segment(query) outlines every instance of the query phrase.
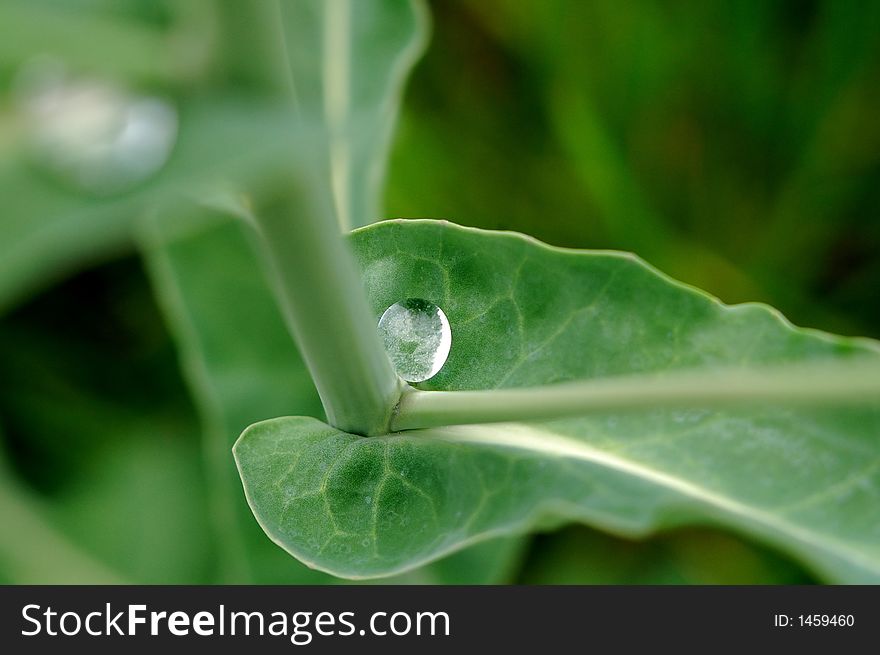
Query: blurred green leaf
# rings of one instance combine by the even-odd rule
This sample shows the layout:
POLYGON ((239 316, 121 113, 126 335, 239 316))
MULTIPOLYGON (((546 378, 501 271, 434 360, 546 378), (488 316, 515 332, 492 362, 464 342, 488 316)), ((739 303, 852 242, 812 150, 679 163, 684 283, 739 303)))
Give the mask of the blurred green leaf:
MULTIPOLYGON (((180 360, 202 414, 205 453, 212 490, 211 497, 212 517, 223 562, 222 574, 228 582, 299 583, 322 581, 322 577, 307 570, 268 542, 255 524, 240 491, 230 451, 238 430, 266 412, 292 412, 321 415, 321 403, 284 324, 241 223, 226 221, 217 226, 209 222, 194 234, 164 242, 158 222, 153 225, 145 253, 156 291, 180 350, 180 360)), ((180 219, 175 213, 164 221, 180 219)))
POLYGON ((181 107, 179 140, 168 164, 155 178, 141 188, 118 197, 100 198, 86 196, 62 185, 19 159, 0 162, 0 194, 8 203, 0 228, 0 310, 7 308, 28 293, 56 279, 62 274, 127 247, 130 243, 133 223, 165 198, 194 194, 209 195, 227 188, 254 188, 275 179, 272 173, 279 169, 291 147, 288 115, 277 105, 226 97, 209 99, 181 107))
POLYGON ((370 223, 381 216, 379 209, 389 147, 406 77, 424 48, 427 36, 427 15, 420 0, 303 0, 295 3, 281 3, 281 20, 297 109, 304 118, 324 126, 326 133, 330 178, 338 216, 344 230, 370 223))
MULTIPOLYGON (((621 535, 643 535, 662 528, 697 523, 725 526, 778 547, 828 579, 855 583, 880 579, 879 523, 880 459, 876 441, 880 409, 868 403, 860 409, 799 409, 759 406, 746 410, 657 410, 539 422, 435 428, 365 439, 336 430, 311 418, 279 418, 250 426, 235 445, 235 455, 251 506, 266 532, 296 556, 335 574, 358 577, 391 574, 487 536, 526 530, 538 523, 579 520, 621 535)), ((452 350, 442 370, 419 388, 450 390, 540 386, 556 382, 638 373, 876 357, 880 352, 875 342, 846 339, 794 328, 772 309, 759 305, 725 306, 698 290, 674 282, 628 254, 556 250, 519 235, 483 232, 435 221, 391 221, 357 231, 351 236, 375 315, 402 298, 424 298, 443 308, 452 328, 452 350)))
POLYGON ((151 83, 166 82, 182 77, 182 72, 191 72, 194 67, 190 60, 200 52, 192 38, 185 41, 177 34, 177 39, 157 26, 126 16, 103 11, 92 11, 71 3, 51 3, 38 0, 5 0, 0 5, 0 68, 15 68, 36 57, 53 57, 79 70, 102 73, 131 82, 151 83))

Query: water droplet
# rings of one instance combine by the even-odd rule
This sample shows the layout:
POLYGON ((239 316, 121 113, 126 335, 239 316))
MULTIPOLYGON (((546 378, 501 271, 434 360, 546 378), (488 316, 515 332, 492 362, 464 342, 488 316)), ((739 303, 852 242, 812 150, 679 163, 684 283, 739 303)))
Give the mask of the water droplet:
POLYGON ((52 60, 40 59, 26 66, 16 78, 16 92, 18 105, 23 113, 33 155, 38 163, 79 188, 98 195, 104 195, 123 192, 146 180, 165 165, 177 138, 178 116, 173 106, 161 98, 131 93, 119 86, 100 79, 71 77, 62 64, 52 60))
POLYGON ((393 304, 385 310, 378 323, 378 329, 390 358, 399 375, 408 382, 422 382, 436 375, 445 363, 450 351, 452 339, 451 329, 446 315, 438 306, 426 300, 412 298, 393 304))

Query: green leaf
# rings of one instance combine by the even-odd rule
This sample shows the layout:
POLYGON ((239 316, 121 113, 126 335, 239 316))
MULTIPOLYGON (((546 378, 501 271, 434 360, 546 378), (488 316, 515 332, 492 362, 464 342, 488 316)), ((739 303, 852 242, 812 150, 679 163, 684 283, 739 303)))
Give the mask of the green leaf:
MULTIPOLYGON (((855 409, 795 409, 771 406, 718 410, 655 410, 532 423, 463 426, 416 431, 366 439, 338 431, 311 418, 280 418, 252 425, 236 443, 235 454, 251 507, 269 536, 301 560, 341 576, 367 577, 393 574, 488 537, 576 520, 622 535, 637 536, 689 523, 723 526, 777 547, 828 579, 847 582, 880 581, 880 408, 876 404, 855 409)), ((419 388, 451 390, 530 386, 627 374, 878 357, 877 344, 794 328, 770 307, 754 304, 726 306, 698 290, 678 284, 626 253, 557 250, 516 234, 483 232, 434 221, 391 221, 360 230, 351 236, 375 315, 401 299, 416 297, 436 302, 447 314, 453 331, 451 354, 441 372, 419 388)))
MULTIPOLYGON (((244 427, 266 416, 295 413, 323 416, 321 405, 307 371, 286 328, 251 241, 251 232, 242 222, 225 220, 216 212, 205 210, 194 222, 202 226, 187 233, 175 232, 175 214, 156 221, 145 236, 145 252, 153 281, 180 350, 182 363, 203 417, 205 428, 205 448, 212 485, 213 517, 223 553, 227 578, 231 581, 314 583, 329 580, 305 568, 269 542, 256 524, 242 494, 230 448, 244 427), (170 232, 174 238, 162 239, 170 232)), ((460 553, 455 564, 440 563, 431 570, 416 571, 411 581, 429 582, 489 583, 507 579, 519 549, 519 540, 494 540, 476 550, 460 553)))
POLYGON ((329 173, 339 221, 344 230, 368 224, 380 216, 379 208, 390 144, 405 79, 424 48, 427 38, 427 14, 420 0, 301 0, 295 3, 281 3, 282 24, 297 106, 304 119, 325 127, 329 173))

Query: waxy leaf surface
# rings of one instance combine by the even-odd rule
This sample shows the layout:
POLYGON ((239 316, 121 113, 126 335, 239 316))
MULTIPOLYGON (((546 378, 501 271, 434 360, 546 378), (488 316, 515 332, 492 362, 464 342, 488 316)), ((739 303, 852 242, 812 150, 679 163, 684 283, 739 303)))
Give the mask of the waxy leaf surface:
MULTIPOLYGON (((356 577, 382 576, 405 570, 484 538, 577 520, 617 534, 638 536, 690 523, 723 526, 765 542, 802 561, 826 579, 844 582, 880 581, 880 408, 876 404, 843 409, 766 406, 720 410, 654 410, 541 422, 449 427, 367 438, 344 433, 311 418, 278 418, 250 426, 234 449, 251 508, 270 537, 304 562, 338 575, 356 577)), ((438 304, 449 318, 453 333, 450 357, 439 374, 418 388, 452 390, 544 385, 561 381, 688 369, 712 369, 879 356, 876 343, 794 328, 772 309, 758 304, 726 306, 698 290, 674 282, 629 254, 555 249, 516 234, 483 232, 436 221, 388 221, 355 232, 351 238, 375 315, 402 298, 422 298, 438 304)))

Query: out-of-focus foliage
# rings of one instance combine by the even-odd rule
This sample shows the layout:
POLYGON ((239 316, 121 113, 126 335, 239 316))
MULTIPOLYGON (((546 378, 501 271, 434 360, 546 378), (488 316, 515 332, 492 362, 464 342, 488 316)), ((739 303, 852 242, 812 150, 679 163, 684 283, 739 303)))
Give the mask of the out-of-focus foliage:
POLYGON ((579 527, 569 527, 555 534, 540 536, 535 539, 522 569, 521 583, 532 584, 805 584, 811 581, 803 571, 778 554, 749 546, 726 534, 705 530, 682 531, 658 537, 648 542, 639 543, 618 539, 579 527))
POLYGON ((880 110, 880 7, 876 2, 660 2, 619 3, 613 0, 517 2, 490 0, 483 2, 435 2, 433 42, 411 83, 394 158, 387 207, 393 216, 449 217, 464 225, 523 231, 554 245, 615 248, 635 252, 674 277, 706 289, 728 302, 767 300, 796 323, 848 334, 880 336, 880 125, 874 118, 880 110))
MULTIPOLYGON (((872 2, 595 2, 435 1, 432 44, 409 85, 386 192, 386 215, 447 217, 465 225, 524 231, 555 245, 632 249, 670 274, 717 294, 725 301, 766 300, 799 324, 880 337, 880 122, 880 6, 872 2)), ((282 152, 284 116, 275 110, 265 64, 272 54, 258 34, 263 3, 226 0, 0 0, 0 311, 0 423, 8 465, 0 469, 0 581, 126 581, 187 583, 231 579, 210 523, 211 475, 204 459, 202 427, 176 357, 177 350, 132 247, 130 227, 160 194, 227 190, 231 179, 263 180, 282 152), (45 54, 62 61, 71 74, 97 78, 170 101, 180 113, 180 140, 167 167, 143 186, 111 198, 95 198, 66 187, 29 157, 14 89, 21 69, 45 54), (219 143, 213 125, 235 142, 219 143)), ((725 582, 798 581, 802 574, 744 543, 695 533, 642 545, 569 532, 541 537, 514 578, 528 582, 651 581, 725 582), (728 574, 700 564, 724 559, 728 574)))

